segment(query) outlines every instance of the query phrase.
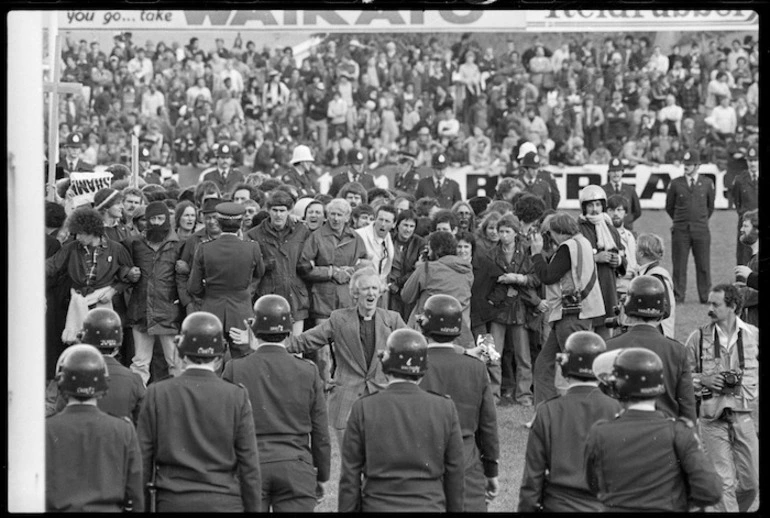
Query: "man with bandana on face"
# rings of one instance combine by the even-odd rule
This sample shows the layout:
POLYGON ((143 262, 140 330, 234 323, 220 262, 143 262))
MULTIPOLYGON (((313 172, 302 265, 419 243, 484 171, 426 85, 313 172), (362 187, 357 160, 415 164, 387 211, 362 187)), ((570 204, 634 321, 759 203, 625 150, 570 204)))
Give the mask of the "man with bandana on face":
POLYGON ((758 210, 754 209, 743 214, 740 239, 742 244, 749 247, 752 255, 747 264, 735 266, 736 284, 743 298, 743 306, 742 321, 755 326, 759 326, 758 291, 758 262, 759 240, 758 210))
POLYGON ((181 248, 181 242, 172 228, 168 208, 161 200, 149 204, 145 210, 146 230, 127 243, 134 264, 140 268, 142 274, 135 286, 128 307, 128 323, 132 328, 135 352, 130 369, 139 375, 146 386, 150 378, 150 368, 155 340, 157 336, 161 344, 170 375, 175 377, 181 372, 173 337, 179 332, 180 308, 176 303, 178 299, 175 267, 181 248))
POLYGON ((739 217, 738 220, 738 239, 736 251, 736 264, 741 265, 746 265, 752 255, 750 247, 743 244, 741 236, 744 217, 747 211, 758 209, 758 183, 759 169, 758 150, 754 145, 747 149, 746 155, 748 166, 748 170, 740 174, 735 180, 732 186, 731 191, 734 205, 739 217))

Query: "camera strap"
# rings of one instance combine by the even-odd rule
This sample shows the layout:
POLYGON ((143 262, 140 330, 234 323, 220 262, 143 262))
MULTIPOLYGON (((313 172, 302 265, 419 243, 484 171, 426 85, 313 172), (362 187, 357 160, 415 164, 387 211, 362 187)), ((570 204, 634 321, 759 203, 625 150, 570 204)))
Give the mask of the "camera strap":
MULTIPOLYGON (((745 361, 743 344, 742 337, 742 330, 738 328, 738 333, 737 344, 739 360, 739 367, 742 373, 745 366, 745 361)), ((715 359, 721 359, 721 347, 719 339, 719 335, 716 324, 714 330, 714 353, 715 359)), ((701 369, 702 371, 702 364, 701 369)))
MULTIPOLYGON (((580 291, 580 297, 581 301, 587 298, 595 283, 597 279, 596 266, 594 265, 591 276, 587 284, 584 289, 580 291)), ((577 279, 573 278, 576 288, 579 286, 580 278, 582 271, 582 250, 578 241, 577 254, 577 279)))

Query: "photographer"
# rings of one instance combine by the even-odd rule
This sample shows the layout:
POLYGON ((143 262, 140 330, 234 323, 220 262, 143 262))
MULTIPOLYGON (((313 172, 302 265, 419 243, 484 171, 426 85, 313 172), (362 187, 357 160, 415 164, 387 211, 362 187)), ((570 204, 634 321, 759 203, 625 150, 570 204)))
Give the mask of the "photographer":
POLYGON ((738 318, 741 308, 741 297, 737 288, 729 284, 720 284, 711 288, 708 297, 710 323, 693 332, 688 339, 686 345, 696 393, 701 399, 699 418, 702 441, 722 479, 724 497, 713 509, 717 512, 747 512, 758 493, 758 439, 751 411, 753 404, 758 397, 758 329, 738 318))
POLYGON ((542 253, 544 237, 538 233, 532 234, 530 241, 530 252, 532 256, 534 272, 545 287, 546 299, 551 312, 548 319, 552 329, 542 350, 537 357, 534 368, 534 400, 535 405, 557 395, 554 382, 556 354, 563 351, 568 336, 575 331, 592 331, 592 318, 604 317, 605 311, 601 290, 596 279, 596 265, 593 260, 592 247, 586 238, 580 233, 577 221, 570 214, 558 212, 549 218, 548 233, 558 246, 557 250, 547 263, 542 253))

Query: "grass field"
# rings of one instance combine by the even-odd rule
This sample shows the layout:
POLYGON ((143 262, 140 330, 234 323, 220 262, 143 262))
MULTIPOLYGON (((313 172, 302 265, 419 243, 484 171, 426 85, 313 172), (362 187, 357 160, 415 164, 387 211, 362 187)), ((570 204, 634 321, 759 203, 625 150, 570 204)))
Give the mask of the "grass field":
MULTIPOLYGON (((515 512, 518 502, 518 495, 523 469, 528 430, 522 425, 533 416, 534 409, 516 405, 507 407, 498 407, 498 423, 501 455, 500 462, 500 496, 488 507, 491 512, 515 512)), ((734 281, 733 268, 735 261, 735 247, 737 231, 737 216, 734 211, 723 210, 715 212, 711 220, 712 243, 711 248, 711 271, 712 285, 734 281)), ((688 267, 688 285, 685 304, 677 306, 676 337, 683 342, 692 330, 708 321, 706 306, 699 303, 695 281, 694 263, 691 256, 688 267)), ((666 254, 662 265, 672 272, 670 251, 671 247, 670 219, 664 211, 647 210, 634 226, 637 232, 654 232, 665 240, 666 254)), ((332 512, 337 510, 337 488, 339 477, 340 461, 336 441, 332 437, 333 449, 331 479, 327 486, 327 496, 315 510, 321 512, 332 512)))

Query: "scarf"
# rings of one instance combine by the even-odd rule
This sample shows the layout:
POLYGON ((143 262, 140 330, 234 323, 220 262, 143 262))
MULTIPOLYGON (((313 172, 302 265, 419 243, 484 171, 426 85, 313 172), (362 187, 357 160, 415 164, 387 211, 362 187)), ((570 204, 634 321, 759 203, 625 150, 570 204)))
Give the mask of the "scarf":
POLYGON ((601 213, 597 215, 585 215, 580 217, 594 224, 597 236, 597 250, 609 250, 617 247, 616 246, 612 235, 607 224, 612 225, 611 219, 607 213, 601 213))

